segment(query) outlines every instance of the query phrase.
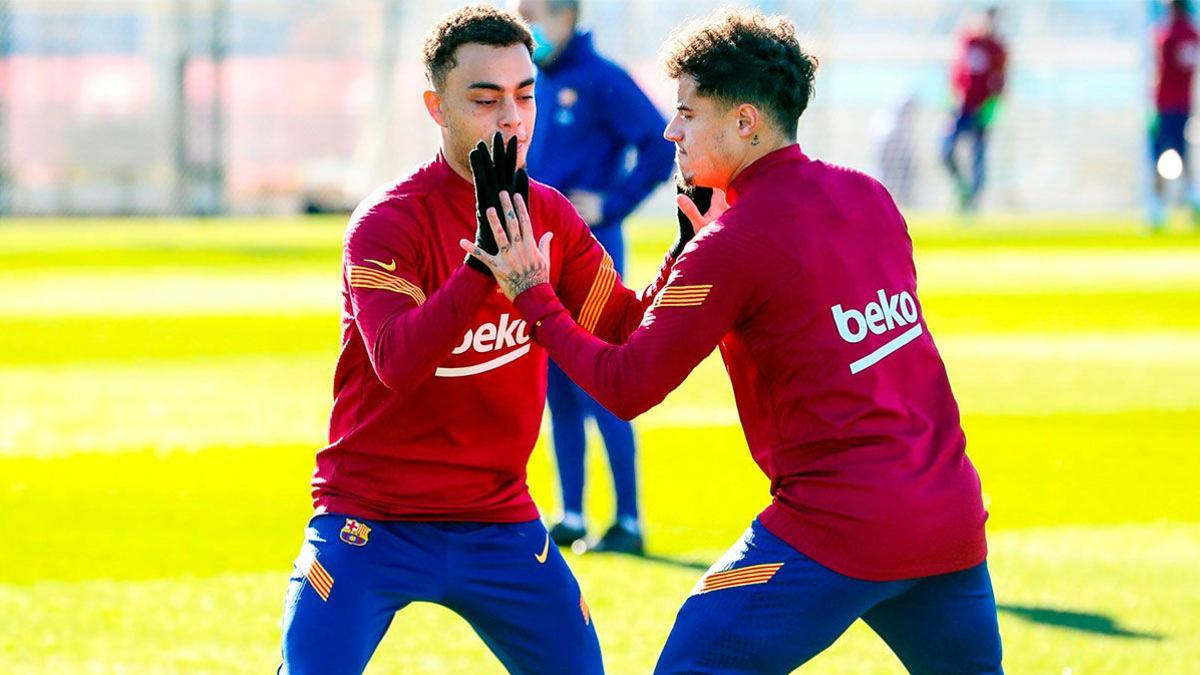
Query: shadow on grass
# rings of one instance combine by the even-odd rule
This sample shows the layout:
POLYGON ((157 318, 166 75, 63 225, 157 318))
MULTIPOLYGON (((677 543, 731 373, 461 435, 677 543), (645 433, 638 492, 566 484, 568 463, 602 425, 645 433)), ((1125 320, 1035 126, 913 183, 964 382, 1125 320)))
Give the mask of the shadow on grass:
POLYGON ((997 607, 1001 611, 1035 623, 1060 627, 1096 634, 1135 639, 1143 639, 1156 641, 1163 640, 1164 636, 1160 634, 1135 631, 1123 627, 1111 617, 1099 614, 1041 607, 1018 606, 1001 604, 997 607))

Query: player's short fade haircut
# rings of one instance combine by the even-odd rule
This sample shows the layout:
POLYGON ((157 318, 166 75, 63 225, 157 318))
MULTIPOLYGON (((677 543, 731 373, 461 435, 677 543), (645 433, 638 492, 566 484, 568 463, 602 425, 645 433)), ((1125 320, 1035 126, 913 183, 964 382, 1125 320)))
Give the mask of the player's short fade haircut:
POLYGON ((696 80, 698 93, 732 105, 750 103, 758 107, 784 131, 795 135, 798 120, 814 94, 813 83, 818 64, 817 59, 803 50, 798 41, 794 24, 784 16, 768 16, 756 10, 723 8, 713 15, 684 25, 675 31, 664 46, 661 56, 668 76, 675 80, 686 74, 696 80))
POLYGON ((428 33, 423 44, 422 55, 427 77, 436 90, 444 88, 447 74, 456 66, 455 53, 457 48, 465 44, 480 44, 497 47, 505 47, 522 43, 532 56, 534 45, 533 38, 526 23, 518 15, 488 5, 469 5, 447 14, 428 33))

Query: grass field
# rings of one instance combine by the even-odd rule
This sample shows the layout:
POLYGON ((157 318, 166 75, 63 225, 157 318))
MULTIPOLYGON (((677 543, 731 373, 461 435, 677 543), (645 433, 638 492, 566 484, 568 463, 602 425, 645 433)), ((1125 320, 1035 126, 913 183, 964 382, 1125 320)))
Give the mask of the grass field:
MULTIPOLYGON (((340 221, 230 222, 6 222, 0 225, 0 531, 0 673, 273 673, 285 581, 310 508, 307 486, 315 450, 324 438, 338 338, 340 221)), ((963 409, 971 456, 980 470, 989 507, 992 566, 1009 673, 1194 673, 1200 660, 1200 265, 1200 235, 1179 231, 1155 238, 1142 236, 1132 222, 981 221, 967 227, 918 218, 914 224, 923 303, 963 409)), ((747 456, 723 368, 711 358, 663 405, 639 419, 645 512, 652 559, 570 557, 597 621, 609 673, 649 673, 677 610, 703 567, 734 541, 766 501, 766 483, 747 456)), ((427 604, 398 615, 369 673, 492 673, 501 669, 461 619, 427 604)), ((818 673, 897 673, 903 670, 878 639, 859 623, 804 671, 818 673)), ((634 222, 630 280, 645 282, 670 234, 662 223, 634 222)), ((589 503, 596 525, 605 525, 612 510, 602 452, 593 452, 589 503)), ((530 467, 530 485, 544 512, 554 509, 553 467, 540 445, 530 467)))

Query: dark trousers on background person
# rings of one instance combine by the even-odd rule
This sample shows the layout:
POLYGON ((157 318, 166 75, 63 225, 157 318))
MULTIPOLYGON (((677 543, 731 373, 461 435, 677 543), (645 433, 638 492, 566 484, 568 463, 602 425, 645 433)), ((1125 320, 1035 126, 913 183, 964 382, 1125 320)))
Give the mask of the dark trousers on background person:
POLYGON ((945 138, 942 150, 942 160, 955 182, 962 211, 975 208, 985 180, 985 163, 987 147, 987 128, 981 121, 978 111, 972 112, 962 109, 958 114, 949 133, 945 138), (971 140, 971 163, 969 176, 961 169, 955 155, 958 144, 965 138, 971 140))
MULTIPOLYGON (((553 445, 558 469, 564 512, 582 515, 585 477, 586 421, 589 417, 595 420, 608 454, 616 496, 617 519, 630 518, 636 521, 639 516, 637 488, 636 443, 632 425, 610 413, 570 380, 552 361, 548 371, 547 399, 551 415, 553 445)), ((612 258, 618 274, 624 274, 624 242, 620 224, 594 228, 593 233, 612 258)))

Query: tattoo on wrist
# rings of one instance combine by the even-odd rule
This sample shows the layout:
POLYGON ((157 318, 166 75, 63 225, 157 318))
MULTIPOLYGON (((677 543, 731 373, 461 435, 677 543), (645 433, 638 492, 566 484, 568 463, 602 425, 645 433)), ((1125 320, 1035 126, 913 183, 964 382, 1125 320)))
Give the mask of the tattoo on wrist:
POLYGON ((536 269, 523 272, 516 272, 508 275, 507 280, 509 287, 512 289, 514 297, 527 290, 542 283, 548 282, 548 276, 545 270, 541 269, 536 269))

